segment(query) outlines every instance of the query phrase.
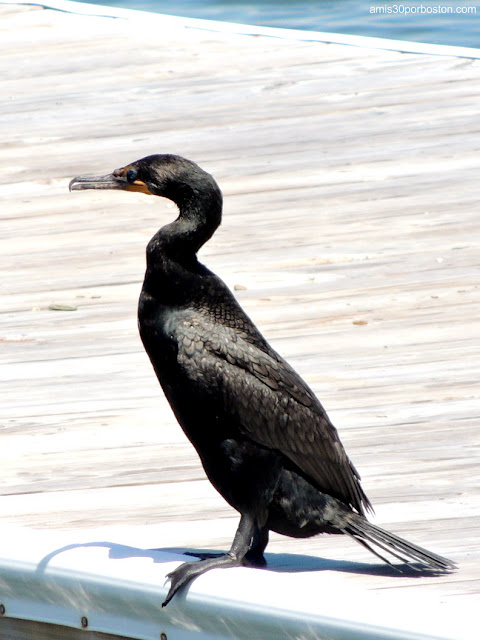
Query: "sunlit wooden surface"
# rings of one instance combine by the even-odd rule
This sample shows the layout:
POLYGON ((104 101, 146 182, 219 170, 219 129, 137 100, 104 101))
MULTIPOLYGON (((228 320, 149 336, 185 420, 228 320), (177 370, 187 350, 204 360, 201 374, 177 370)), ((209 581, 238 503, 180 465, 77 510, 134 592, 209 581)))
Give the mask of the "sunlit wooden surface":
POLYGON ((104 535, 126 526, 157 547, 228 549, 239 518, 207 482, 195 452, 183 436, 161 392, 136 331, 136 303, 144 271, 144 247, 157 228, 177 215, 169 201, 116 192, 68 193, 68 181, 77 174, 103 174, 149 153, 179 153, 197 162, 216 177, 226 197, 223 225, 201 253, 201 259, 224 279, 270 341, 312 385, 335 422, 376 509, 378 523, 460 563, 459 571, 443 578, 398 578, 379 570, 376 559, 350 540, 331 536, 299 541, 273 536, 269 549, 272 566, 319 568, 319 581, 339 569, 345 582, 369 589, 416 590, 443 598, 478 594, 480 585, 479 408, 480 351, 479 198, 480 152, 479 131, 480 61, 370 50, 351 47, 212 33, 192 29, 164 30, 157 22, 139 27, 122 20, 76 16, 35 7, 0 5, 1 72, 0 237, 1 456, 0 511, 5 522, 41 529, 101 529, 104 535))

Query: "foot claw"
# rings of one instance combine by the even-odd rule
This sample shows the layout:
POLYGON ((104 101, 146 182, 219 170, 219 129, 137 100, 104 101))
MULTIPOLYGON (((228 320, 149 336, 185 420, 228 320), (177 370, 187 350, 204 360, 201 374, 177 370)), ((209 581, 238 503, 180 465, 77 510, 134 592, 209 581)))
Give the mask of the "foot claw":
POLYGON ((214 568, 239 566, 241 563, 241 559, 229 553, 221 556, 194 562, 187 562, 182 564, 166 576, 167 580, 170 580, 171 585, 166 598, 161 606, 166 606, 170 601, 178 590, 192 580, 207 571, 214 568))
POLYGON ((196 565, 198 563, 195 562, 191 563, 184 563, 171 572, 167 574, 165 584, 170 581, 171 584, 165 600, 162 604, 162 608, 166 606, 180 588, 196 575, 196 572, 192 572, 192 565, 196 565))

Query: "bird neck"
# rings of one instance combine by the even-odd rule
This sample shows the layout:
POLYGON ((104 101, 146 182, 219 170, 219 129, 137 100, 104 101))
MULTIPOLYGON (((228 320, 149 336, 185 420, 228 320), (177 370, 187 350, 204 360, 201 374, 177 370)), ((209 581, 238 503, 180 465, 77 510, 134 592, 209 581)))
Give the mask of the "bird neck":
POLYGON ((176 194, 169 193, 167 197, 175 202, 180 209, 177 219, 161 228, 152 238, 147 246, 147 269, 144 287, 159 301, 170 306, 184 303, 201 295, 207 270, 198 261, 196 255, 201 246, 211 237, 221 222, 222 206, 221 191, 217 188, 188 193, 184 191, 181 198, 176 194))
POLYGON ((173 197, 181 194, 174 194, 170 197, 177 205, 179 209, 179 214, 176 220, 162 227, 152 239, 150 243, 156 254, 160 252, 179 262, 192 260, 198 251, 211 237, 220 224, 222 212, 222 199, 220 191, 214 189, 200 193, 190 190, 183 192, 180 197, 173 197))

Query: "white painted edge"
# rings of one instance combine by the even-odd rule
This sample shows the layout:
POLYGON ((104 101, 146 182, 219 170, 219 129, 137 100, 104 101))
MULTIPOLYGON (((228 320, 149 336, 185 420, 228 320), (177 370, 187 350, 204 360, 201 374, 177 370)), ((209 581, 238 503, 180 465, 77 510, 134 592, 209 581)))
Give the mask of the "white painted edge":
POLYGON ((173 27, 189 29, 197 29, 230 34, 263 36, 300 41, 312 41, 335 44, 340 44, 358 47, 420 54, 480 59, 480 48, 475 48, 433 44, 360 36, 333 33, 248 25, 201 19, 181 17, 136 10, 110 7, 77 2, 70 0, 51 0, 47 2, 37 2, 29 0, 0 0, 0 4, 21 4, 36 5, 67 12, 84 15, 125 19, 138 23, 159 24, 159 28, 169 29, 173 27))
POLYGON ((5 523, 1 526, 0 563, 0 622, 0 638, 10 618, 53 624, 145 640, 159 640, 162 633, 174 640, 253 640, 331 639, 339 640, 468 640, 476 624, 476 609, 468 599, 442 602, 406 593, 372 590, 345 580, 345 576, 336 571, 270 570, 239 568, 213 570, 195 580, 189 588, 178 594, 165 609, 160 606, 166 594, 165 575, 187 558, 178 554, 151 548, 150 544, 157 534, 142 527, 81 531, 32 530, 5 523))

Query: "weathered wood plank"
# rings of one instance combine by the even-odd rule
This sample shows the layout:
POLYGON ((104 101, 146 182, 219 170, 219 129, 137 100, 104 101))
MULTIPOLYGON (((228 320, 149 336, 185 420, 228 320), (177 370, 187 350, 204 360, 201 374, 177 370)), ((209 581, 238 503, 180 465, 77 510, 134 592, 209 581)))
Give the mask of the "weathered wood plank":
MULTIPOLYGON (((2 142, 0 160, 0 264, 2 275, 0 326, 2 397, 0 505, 3 519, 32 527, 79 528, 127 525, 151 532, 152 545, 226 548, 236 525, 236 516, 205 480, 200 465, 163 399, 137 335, 135 306, 144 268, 144 246, 158 226, 176 214, 169 203, 135 194, 105 193, 68 194, 68 180, 75 174, 105 172, 151 152, 174 152, 194 159, 216 176, 225 194, 225 223, 202 253, 202 259, 231 285, 244 285, 235 295, 279 351, 307 378, 331 414, 376 506, 378 522, 460 562, 460 572, 442 579, 394 579, 381 573, 344 573, 345 580, 374 589, 408 589, 448 596, 478 594, 480 510, 478 403, 480 313, 477 204, 479 167, 478 118, 480 62, 187 30, 162 30, 157 21, 141 29, 121 20, 82 17, 31 7, 0 6, 2 142), (76 311, 51 311, 51 303, 72 305, 76 311)), ((326 569, 339 569, 342 560, 371 562, 369 554, 340 537, 295 541, 274 536, 270 549, 273 566, 282 567, 282 552, 325 556, 326 569)))

